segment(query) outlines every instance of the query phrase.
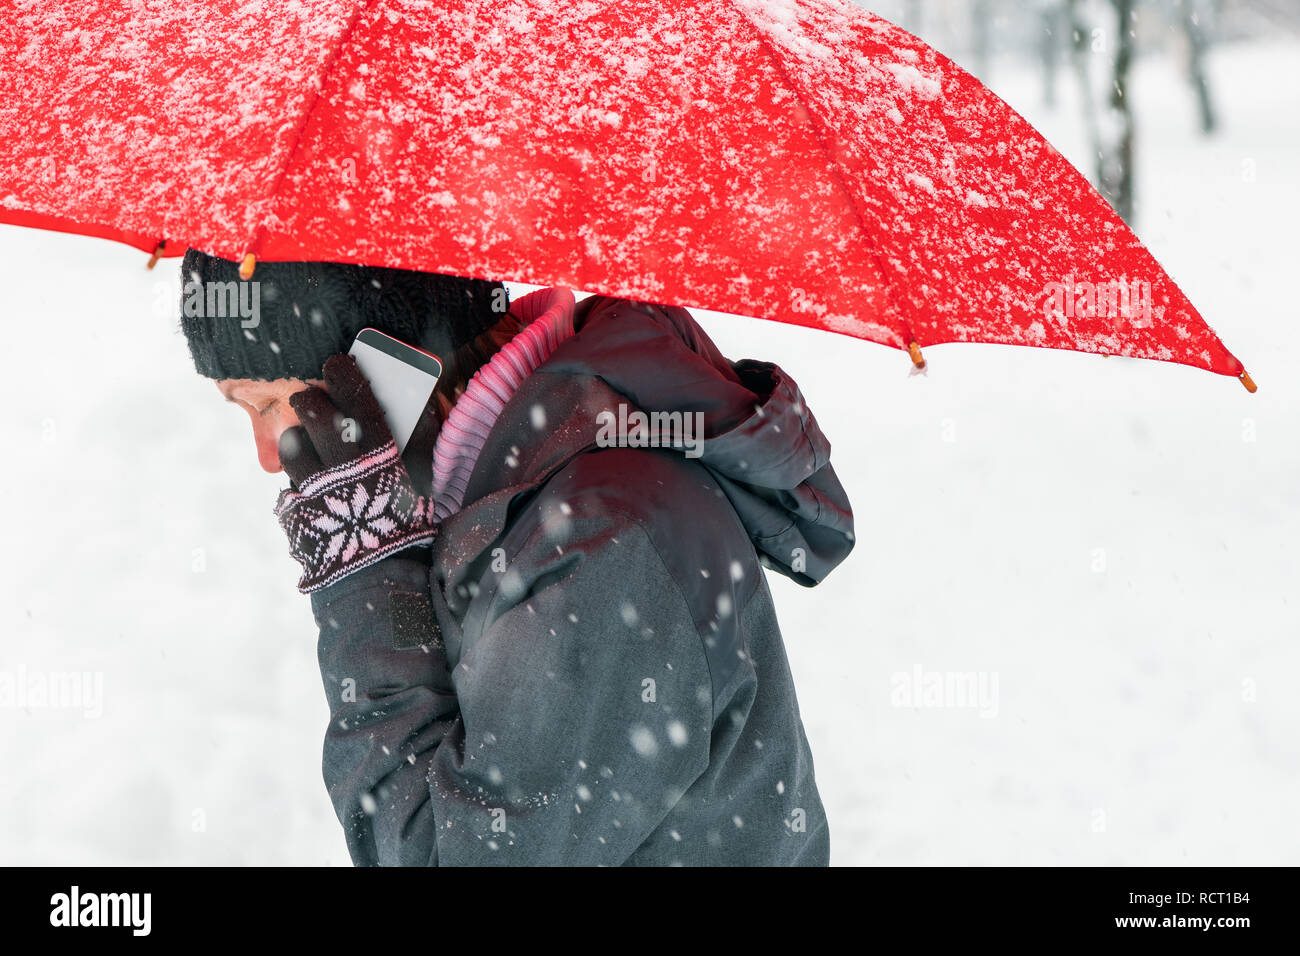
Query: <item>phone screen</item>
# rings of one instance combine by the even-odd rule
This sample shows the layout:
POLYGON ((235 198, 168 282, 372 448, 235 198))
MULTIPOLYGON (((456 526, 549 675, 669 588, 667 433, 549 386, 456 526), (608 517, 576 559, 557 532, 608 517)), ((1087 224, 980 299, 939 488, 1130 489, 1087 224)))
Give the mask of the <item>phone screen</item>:
POLYGON ((386 421, 396 443, 399 453, 403 451, 424 410, 442 371, 441 363, 437 357, 372 328, 360 330, 349 351, 370 384, 374 394, 385 414, 386 421))

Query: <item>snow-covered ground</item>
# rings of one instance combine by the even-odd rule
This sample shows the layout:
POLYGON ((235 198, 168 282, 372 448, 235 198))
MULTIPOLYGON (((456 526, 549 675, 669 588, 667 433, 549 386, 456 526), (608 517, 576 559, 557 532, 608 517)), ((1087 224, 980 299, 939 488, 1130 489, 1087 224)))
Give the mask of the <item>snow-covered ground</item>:
MULTIPOLYGON (((1214 140, 1194 136, 1193 102, 1170 61, 1141 62, 1133 93, 1140 122, 1139 233, 1261 385, 1252 397, 1234 380, 1178 366, 1037 350, 961 345, 929 348, 930 374, 910 377, 906 355, 827 333, 702 313, 702 322, 729 356, 774 359, 796 377, 834 446, 833 461, 855 504, 859 543, 849 560, 816 590, 772 580, 839 864, 1081 863, 1173 864, 1300 863, 1300 694, 1300 442, 1300 311, 1291 281, 1300 258, 1300 43, 1279 41, 1215 50, 1210 67, 1225 126, 1214 140), (968 674, 985 693, 970 706, 925 697, 926 681, 968 674)), ((271 509, 282 479, 258 471, 245 418, 193 373, 172 313, 177 294, 175 259, 148 274, 138 252, 97 241, 0 226, 7 323, 0 393, 6 451, 0 498, 8 508, 0 571, 0 674, 87 672, 102 679, 102 708, 0 707, 0 863, 348 863, 320 776, 320 747, 327 714, 314 657, 315 629, 271 509)), ((1077 163, 1087 162, 1068 75, 1059 112, 1043 111, 1033 70, 995 63, 993 86, 1077 163)))

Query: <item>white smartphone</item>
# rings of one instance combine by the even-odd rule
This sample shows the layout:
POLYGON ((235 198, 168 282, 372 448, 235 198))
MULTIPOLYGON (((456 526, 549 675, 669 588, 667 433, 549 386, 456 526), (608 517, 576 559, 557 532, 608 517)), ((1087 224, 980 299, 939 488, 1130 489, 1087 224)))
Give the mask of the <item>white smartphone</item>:
POLYGON ((366 328, 359 331, 349 351, 370 384, 400 453, 404 450, 442 373, 442 363, 435 355, 421 350, 373 328, 366 328))

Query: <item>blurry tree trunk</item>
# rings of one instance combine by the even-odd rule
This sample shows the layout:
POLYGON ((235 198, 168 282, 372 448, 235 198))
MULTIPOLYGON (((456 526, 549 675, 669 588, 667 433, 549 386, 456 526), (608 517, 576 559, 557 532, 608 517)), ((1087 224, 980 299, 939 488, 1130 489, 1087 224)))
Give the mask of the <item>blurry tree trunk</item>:
POLYGON ((1043 103, 1049 107, 1056 107, 1056 88, 1062 14, 1061 6, 1054 0, 1050 2, 1042 5, 1039 10, 1040 30, 1039 34, 1038 51, 1043 71, 1043 103))
POLYGON ((922 5, 921 0, 905 0, 903 14, 903 28, 913 34, 919 36, 922 28, 922 5))
POLYGON ((1109 96, 1111 141, 1099 166, 1100 189, 1124 220, 1131 223, 1134 209, 1134 122, 1128 95, 1128 83, 1134 45, 1134 0, 1111 0, 1117 15, 1117 43, 1113 69, 1113 81, 1109 96))
POLYGON ((1091 25, 1084 15, 1080 0, 1066 0, 1066 10, 1071 36, 1071 60, 1075 70, 1080 92, 1081 103, 1085 127, 1094 157, 1099 157, 1102 151, 1101 138, 1093 88, 1091 62, 1093 41, 1091 25))
POLYGON ((1206 134, 1213 133, 1217 125, 1217 119, 1204 66, 1205 52, 1208 44, 1206 26, 1204 22, 1205 8, 1194 0, 1180 0, 1182 24, 1188 44, 1188 75, 1197 99, 1201 131, 1206 134))
POLYGON ((987 85, 990 77, 992 14, 990 0, 971 0, 972 33, 974 73, 987 85))
POLYGON ((1096 186, 1122 218, 1131 223, 1134 212, 1134 169, 1135 135, 1133 115, 1129 105, 1129 75, 1134 49, 1134 0, 1110 0, 1106 5, 1114 15, 1114 31, 1108 31, 1101 25, 1092 23, 1081 0, 1068 0, 1067 10, 1071 28, 1073 60, 1080 85, 1086 126, 1096 161, 1096 186), (1105 85, 1098 92, 1097 81, 1104 81, 1105 85))

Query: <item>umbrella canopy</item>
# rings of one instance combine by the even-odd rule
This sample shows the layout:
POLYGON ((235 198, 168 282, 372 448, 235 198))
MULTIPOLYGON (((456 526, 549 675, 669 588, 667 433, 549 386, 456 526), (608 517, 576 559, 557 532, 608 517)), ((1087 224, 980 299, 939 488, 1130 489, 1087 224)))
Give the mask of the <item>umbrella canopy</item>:
POLYGON ((171 256, 191 245, 230 259, 339 261, 556 285, 769 318, 834 331, 919 353, 919 345, 972 341, 1061 348, 1179 362, 1250 379, 1166 273, 1089 183, 1022 118, 970 75, 906 31, 840 0, 619 0, 573 3, 526 0, 319 0, 310 4, 249 4, 242 0, 41 0, 0 18, 0 221, 107 237, 171 256))

